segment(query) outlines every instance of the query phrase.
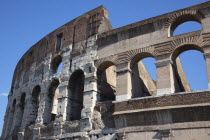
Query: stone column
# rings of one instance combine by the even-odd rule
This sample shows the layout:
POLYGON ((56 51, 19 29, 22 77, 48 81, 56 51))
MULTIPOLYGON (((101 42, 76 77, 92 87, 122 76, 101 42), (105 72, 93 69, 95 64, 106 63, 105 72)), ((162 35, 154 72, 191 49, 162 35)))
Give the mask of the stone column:
POLYGON ((206 61, 206 66, 208 79, 208 89, 210 89, 210 52, 206 53, 203 54, 206 61))
POLYGON ((84 91, 83 100, 83 104, 84 108, 82 110, 81 115, 82 123, 80 127, 81 130, 84 131, 88 131, 92 130, 92 117, 94 112, 94 108, 96 103, 97 95, 97 86, 96 77, 94 73, 89 73, 91 74, 86 74, 85 81, 84 91))
POLYGON ((40 101, 38 106, 39 106, 37 114, 36 123, 34 123, 38 126, 43 124, 43 120, 45 113, 44 115, 45 109, 46 100, 45 95, 46 97, 48 92, 47 88, 42 87, 42 89, 39 96, 40 96, 40 101))
POLYGON ((17 126, 21 126, 22 120, 23 112, 21 108, 20 103, 18 103, 16 109, 15 113, 16 112, 14 115, 15 116, 14 119, 13 128, 15 128, 17 126))
POLYGON ((174 76, 173 72, 172 61, 168 60, 162 60, 162 61, 160 60, 155 63, 157 70, 156 68, 157 80, 157 95, 161 95, 159 96, 166 94, 174 93, 175 92, 174 81, 174 76))
POLYGON ((68 121, 70 117, 69 114, 70 116, 69 111, 70 113, 69 109, 70 109, 68 106, 68 81, 60 83, 59 88, 58 86, 59 91, 58 100, 58 104, 57 108, 58 107, 57 111, 56 120, 58 122, 66 121, 66 120, 68 121))
POLYGON ((132 95, 131 90, 131 71, 129 65, 129 63, 128 62, 124 62, 126 63, 118 64, 116 66, 116 71, 117 75, 116 82, 116 101, 124 100, 129 99, 130 99, 132 95))

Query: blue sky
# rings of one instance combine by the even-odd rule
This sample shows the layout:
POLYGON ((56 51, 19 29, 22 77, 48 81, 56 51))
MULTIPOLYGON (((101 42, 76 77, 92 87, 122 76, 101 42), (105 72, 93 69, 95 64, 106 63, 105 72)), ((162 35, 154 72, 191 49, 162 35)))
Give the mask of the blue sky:
MULTIPOLYGON (((1 102, 0 111, 0 132, 3 124, 3 119, 7 103, 7 96, 4 96, 9 92, 12 80, 13 72, 18 61, 21 57, 29 48, 43 37, 60 26, 77 17, 84 13, 101 5, 104 5, 107 9, 113 28, 115 28, 129 24, 138 21, 176 10, 204 2, 208 0, 148 0, 144 1, 136 0, 0 0, 0 39, 1 43, 0 60, 0 104, 1 102)), ((202 55, 196 51, 191 53, 187 52, 186 53, 183 58, 199 58, 203 59, 202 55), (190 55, 194 52, 195 56, 190 55)), ((195 63, 199 66, 201 62, 192 61, 192 65, 184 66, 187 68, 194 69, 195 63)), ((202 87, 202 83, 199 85, 195 83, 196 86, 195 89, 205 88, 207 87, 202 87)), ((202 77, 200 73, 205 73, 205 70, 201 72, 197 71, 200 77, 202 77)), ((197 26, 188 26, 190 30, 197 26)), ((188 77, 192 77, 191 72, 189 75, 188 77)), ((154 75, 154 71, 150 72, 154 75)), ((202 79, 205 79, 205 74, 202 79)), ((206 82, 205 80, 202 81, 206 82)))

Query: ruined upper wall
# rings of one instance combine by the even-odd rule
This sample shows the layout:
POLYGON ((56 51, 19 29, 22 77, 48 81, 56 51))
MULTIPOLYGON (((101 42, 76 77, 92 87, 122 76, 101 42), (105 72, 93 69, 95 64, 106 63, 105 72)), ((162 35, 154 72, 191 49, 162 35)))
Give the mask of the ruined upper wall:
MULTIPOLYGON (((44 59, 44 58, 50 54, 54 57, 60 54, 61 50, 58 43, 58 36, 62 35, 62 47, 64 47, 68 46, 72 44, 72 51, 73 49, 71 56, 75 57, 84 53, 85 43, 88 38, 89 37, 96 34, 112 29, 108 19, 108 15, 105 8, 101 6, 88 12, 76 18, 60 27, 49 34, 43 38, 30 48, 23 56, 19 61, 15 69, 14 75, 13 77, 12 90, 13 88, 17 89, 18 83, 16 87, 14 87, 14 81, 18 81, 18 79, 20 79, 21 72, 25 71, 25 73, 23 77, 23 79, 25 79, 23 84, 27 82, 28 81, 29 73, 29 69, 32 65, 32 64, 36 63, 36 66, 42 63, 44 59), (83 45, 84 46, 83 48, 79 47, 83 45)), ((43 70, 41 65, 41 67, 36 72, 42 73, 43 70)))
POLYGON ((210 2, 206 2, 201 4, 182 9, 165 14, 151 18, 147 19, 134 23, 115 29, 102 33, 98 35, 98 43, 99 47, 107 46, 121 41, 127 39, 133 38, 137 36, 142 36, 146 34, 150 34, 155 32, 159 32, 159 35, 154 37, 158 40, 159 38, 161 43, 163 40, 164 39, 172 36, 170 32, 173 32, 176 27, 180 24, 186 21, 196 21, 201 23, 203 27, 203 28, 207 29, 209 28, 209 24, 201 21, 207 16, 209 17, 210 6, 210 2))

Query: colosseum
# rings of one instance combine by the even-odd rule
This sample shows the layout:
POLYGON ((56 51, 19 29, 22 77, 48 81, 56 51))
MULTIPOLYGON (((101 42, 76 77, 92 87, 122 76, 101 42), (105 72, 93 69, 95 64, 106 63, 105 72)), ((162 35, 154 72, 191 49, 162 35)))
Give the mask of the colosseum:
POLYGON ((210 140, 210 29, 210 2, 200 4, 190 7, 141 21, 124 26, 116 29, 112 29, 106 9, 102 6, 92 10, 76 18, 55 30, 43 38, 30 48, 22 57, 16 66, 10 92, 8 97, 8 101, 1 140, 210 140), (202 53, 205 59, 207 71, 209 89, 198 91, 192 91, 186 77, 178 56, 187 50, 196 50, 202 53), (202 24, 202 29, 197 31, 186 33, 179 35, 173 35, 174 30, 181 24, 188 21, 194 21, 202 24), (148 57, 155 58, 156 74, 156 82, 152 79, 141 60, 148 57), (61 66, 61 70, 57 69, 61 66))

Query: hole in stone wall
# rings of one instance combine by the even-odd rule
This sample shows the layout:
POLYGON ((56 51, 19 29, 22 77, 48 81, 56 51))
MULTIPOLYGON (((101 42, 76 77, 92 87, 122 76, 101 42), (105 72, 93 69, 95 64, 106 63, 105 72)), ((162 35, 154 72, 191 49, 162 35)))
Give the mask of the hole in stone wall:
POLYGON ((59 82, 57 79, 53 79, 53 80, 50 86, 48 93, 48 102, 46 102, 46 106, 47 110, 46 110, 47 112, 46 113, 47 115, 45 119, 47 119, 43 122, 46 124, 50 123, 50 122, 54 121, 57 113, 58 97, 59 92, 58 88, 59 82))
POLYGON ((38 110, 40 101, 40 95, 41 89, 39 85, 35 86, 32 92, 32 105, 31 112, 32 110, 31 117, 31 124, 34 124, 36 120, 38 114, 38 110))
POLYGON ((57 72, 62 72, 62 63, 60 63, 57 69, 57 72))
POLYGON ((15 110, 16 104, 16 99, 14 99, 13 102, 13 110, 15 110))
POLYGON ((24 93, 22 93, 20 101, 20 110, 17 120, 18 118, 19 122, 18 126, 20 126, 22 122, 23 118, 24 111, 25 107, 25 100, 26 94, 24 93))
POLYGON ((154 58, 148 55, 145 57, 140 57, 143 55, 137 55, 132 59, 131 64, 132 76, 131 74, 132 94, 132 98, 144 97, 147 96, 156 95, 156 71, 155 60, 154 58))
POLYGON ((173 35, 174 36, 186 33, 195 31, 202 30, 202 26, 199 22, 193 21, 189 21, 185 22, 181 24, 174 30, 173 35))
POLYGON ((181 92, 188 91, 201 90, 208 89, 208 84, 206 67, 206 63, 203 55, 200 51, 194 50, 189 50, 181 53, 176 57, 174 65, 173 64, 175 79, 175 92, 181 92))
POLYGON ((71 76, 69 82, 69 87, 68 85, 69 90, 69 94, 68 96, 70 107, 71 112, 69 113, 70 115, 70 120, 77 120, 81 119, 81 111, 83 108, 83 100, 84 84, 84 78, 85 78, 84 74, 82 70, 78 70, 74 72, 71 76))
POLYGON ((115 97, 116 87, 116 69, 115 65, 111 64, 109 65, 108 65, 103 68, 104 67, 100 68, 99 66, 97 73, 97 75, 98 81, 97 79, 98 91, 98 101, 102 102, 105 101, 111 101, 115 100, 116 96, 115 97))
POLYGON ((52 71, 53 73, 62 72, 62 57, 59 55, 53 59, 51 65, 52 71))
POLYGON ((63 40, 63 33, 62 33, 58 35, 57 36, 57 47, 58 49, 62 48, 63 40))

